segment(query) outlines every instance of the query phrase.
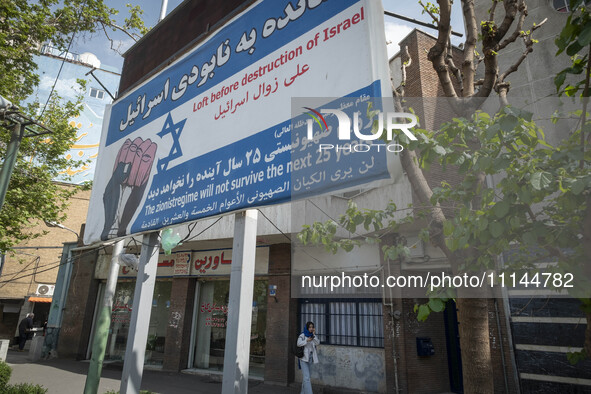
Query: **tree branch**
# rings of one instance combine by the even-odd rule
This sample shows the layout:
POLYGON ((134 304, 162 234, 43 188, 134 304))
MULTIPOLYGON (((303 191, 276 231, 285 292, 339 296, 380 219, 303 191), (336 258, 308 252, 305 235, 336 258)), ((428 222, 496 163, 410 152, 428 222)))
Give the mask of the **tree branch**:
POLYGON ((407 77, 406 69, 412 64, 412 59, 408 51, 408 47, 405 45, 401 52, 401 83, 396 89, 392 89, 396 92, 402 97, 404 97, 407 77))
POLYGON ((103 30, 104 29, 106 25, 114 30, 118 30, 122 32, 132 39, 136 42, 141 38, 141 36, 137 34, 129 32, 128 30, 123 27, 116 24, 110 21, 98 20, 97 22, 101 24, 103 26, 103 30))
POLYGON ((510 66, 507 70, 500 75, 498 79, 498 83, 504 83, 506 77, 512 73, 517 71, 520 65, 533 50, 533 46, 536 41, 532 38, 533 32, 547 22, 547 17, 539 24, 532 26, 529 33, 521 34, 526 48, 522 55, 518 58, 514 64, 510 66))
POLYGON ((432 19, 434 24, 437 25, 439 22, 439 20, 437 16, 432 12, 428 8, 421 0, 418 1, 420 2, 418 2, 422 7, 425 13, 426 12, 432 19))
POLYGON ((451 71, 453 76, 454 76, 460 85, 460 91, 462 95, 463 93, 463 82, 460 70, 456 67, 454 62, 453 59, 453 49, 451 44, 451 40, 449 40, 447 46, 446 64, 451 71))
MULTIPOLYGON (((518 21, 514 31, 512 35, 506 38, 499 44, 495 50, 498 52, 503 49, 511 43, 516 42, 517 38, 523 35, 522 31, 524 22, 527 15, 527 6, 523 3, 521 3, 518 8, 520 13, 518 21)), ((499 37, 499 40, 503 37, 499 37)))
POLYGON ((522 0, 505 0, 503 2, 505 11, 505 15, 501 24, 498 28, 496 36, 497 36, 497 44, 504 37, 509 30, 511 25, 512 25, 516 16, 519 7, 518 2, 521 4, 522 0))
POLYGON ((462 96, 465 97, 471 97, 474 93, 474 84, 473 84, 475 75, 474 56, 477 40, 477 27, 476 18, 474 10, 474 0, 461 0, 466 29, 466 38, 464 46, 464 58, 462 66, 463 82, 463 86, 464 90, 462 96))
POLYGON ((431 61, 441 83, 445 96, 454 98, 458 96, 453 86, 448 70, 445 59, 446 55, 446 50, 447 44, 450 38, 451 28, 450 22, 451 18, 451 0, 437 0, 440 7, 440 20, 438 26, 438 36, 435 44, 428 53, 428 60, 431 61))
MULTIPOLYGON (((407 176, 411 183, 412 188, 421 203, 425 205, 430 204, 430 199, 433 193, 418 163, 418 157, 415 151, 403 150, 401 153, 401 161, 403 168, 407 174, 407 176)), ((439 247, 450 261, 454 262, 453 254, 446 246, 442 229, 446 218, 438 202, 430 208, 430 216, 432 223, 430 227, 434 230, 431 240, 435 245, 439 247)))
POLYGON ((489 21, 494 22, 495 11, 498 3, 498 0, 493 0, 493 3, 490 9, 489 10, 489 21))

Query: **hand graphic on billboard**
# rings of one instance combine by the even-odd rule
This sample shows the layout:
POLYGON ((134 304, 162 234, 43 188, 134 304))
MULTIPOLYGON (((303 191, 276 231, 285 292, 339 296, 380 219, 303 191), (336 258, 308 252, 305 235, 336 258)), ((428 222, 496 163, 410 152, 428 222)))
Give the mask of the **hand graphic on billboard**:
POLYGON ((103 197, 105 212, 105 221, 101 239, 104 240, 108 239, 111 231, 117 222, 117 236, 125 235, 127 227, 139 205, 142 199, 156 154, 157 145, 148 138, 144 141, 140 136, 133 140, 127 139, 120 148, 114 166, 113 174, 106 187, 103 197), (115 219, 120 211, 119 220, 115 219))

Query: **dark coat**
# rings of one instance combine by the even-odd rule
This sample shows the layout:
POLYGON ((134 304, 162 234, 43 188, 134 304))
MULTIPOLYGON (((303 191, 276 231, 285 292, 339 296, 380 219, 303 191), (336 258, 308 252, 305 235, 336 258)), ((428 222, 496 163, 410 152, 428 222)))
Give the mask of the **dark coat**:
POLYGON ((24 335, 26 334, 28 329, 32 329, 33 327, 33 319, 29 317, 27 317, 20 322, 19 327, 19 335, 25 336, 24 335))

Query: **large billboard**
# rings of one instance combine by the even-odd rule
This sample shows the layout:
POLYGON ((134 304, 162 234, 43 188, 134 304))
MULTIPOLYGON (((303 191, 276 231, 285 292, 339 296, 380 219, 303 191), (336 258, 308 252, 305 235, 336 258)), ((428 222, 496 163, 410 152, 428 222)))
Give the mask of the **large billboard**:
MULTIPOLYGON (((167 226, 247 208, 290 201, 295 182, 296 189, 306 182, 298 177, 299 172, 311 182, 313 174, 319 181, 323 178, 310 170, 318 160, 313 146, 304 134, 298 135, 296 147, 291 130, 306 124, 304 120, 293 122, 292 103, 293 97, 349 97, 360 105, 366 98, 391 96, 381 2, 373 0, 265 0, 257 2, 230 20, 193 49, 161 72, 116 101, 106 112, 107 121, 103 129, 97 171, 94 182, 84 240, 86 244, 117 237, 156 230, 167 226)), ((371 159, 371 171, 368 165, 347 175, 332 176, 325 191, 390 177, 383 151, 371 159)), ((333 127, 324 122, 324 133, 330 133, 333 127)), ((301 113, 314 109, 303 107, 301 113)))

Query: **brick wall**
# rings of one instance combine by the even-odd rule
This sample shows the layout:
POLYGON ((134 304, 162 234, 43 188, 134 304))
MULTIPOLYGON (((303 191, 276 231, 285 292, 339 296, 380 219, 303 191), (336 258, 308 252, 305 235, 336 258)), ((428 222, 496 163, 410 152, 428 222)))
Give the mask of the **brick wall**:
MULTIPOLYGON (((55 227, 51 228, 46 226, 43 221, 31 223, 30 228, 36 232, 47 231, 46 235, 31 240, 16 247, 13 253, 7 253, 2 271, 2 280, 7 282, 0 289, 0 299, 22 299, 26 296, 33 295, 37 289, 37 284, 55 284, 64 243, 77 241, 76 235, 70 231, 55 227)), ((80 234, 81 225, 85 220, 88 208, 90 191, 81 191, 70 199, 70 205, 67 211, 68 217, 61 224, 80 234)), ((63 185, 67 188, 72 186, 63 185)))
POLYGON ((150 75, 158 72, 195 45, 195 41, 203 38, 214 26, 245 7, 251 0, 196 0, 184 2, 167 16, 165 20, 154 28, 135 45, 124 54, 124 62, 119 89, 120 96, 134 85, 140 82, 150 75))
MULTIPOLYGON (((436 42, 435 38, 419 30, 413 30, 400 44, 401 48, 407 47, 411 60, 410 65, 406 68, 407 78, 405 89, 406 105, 414 110, 419 119, 420 126, 429 130, 433 130, 443 122, 451 120, 453 112, 448 99, 444 98, 444 94, 436 72, 432 64, 427 57, 428 52, 436 42)), ((438 163, 433 163, 425 174, 429 185, 433 188, 441 186, 443 180, 453 185, 460 182, 461 178, 450 165, 445 172, 438 163)), ((460 65, 463 53, 459 48, 454 48, 453 53, 456 66, 460 65)), ((459 84, 452 78, 457 91, 459 91, 459 84)))
POLYGON ((96 252, 83 251, 78 254, 74 261, 70 285, 67 296, 67 301, 63 316, 57 350, 60 357, 68 358, 85 359, 87 348, 90 338, 90 334, 93 321, 93 313, 95 308, 98 289, 98 281, 94 279, 94 271, 97 254, 96 252))
POLYGON ((266 383, 286 385, 293 381, 294 358, 290 353, 290 344, 296 340, 296 308, 297 300, 291 298, 290 276, 291 268, 291 244, 276 244, 270 246, 269 257, 268 285, 277 285, 276 297, 267 297, 266 347, 265 370, 264 378, 266 383))
POLYGON ((163 369, 167 371, 179 371, 187 368, 190 346, 191 328, 196 280, 195 278, 174 278, 172 282, 172 288, 170 301, 169 320, 166 331, 165 350, 163 369))
POLYGON ((408 393, 438 393, 450 391, 448 362, 447 356, 446 333, 444 323, 444 317, 442 313, 431 313, 426 322, 418 322, 416 316, 413 311, 415 303, 426 303, 427 299, 404 299, 401 320, 403 320, 405 334, 404 339, 405 343, 406 375, 408 383, 408 393), (434 356, 417 356, 416 337, 430 337, 435 350, 434 356))

